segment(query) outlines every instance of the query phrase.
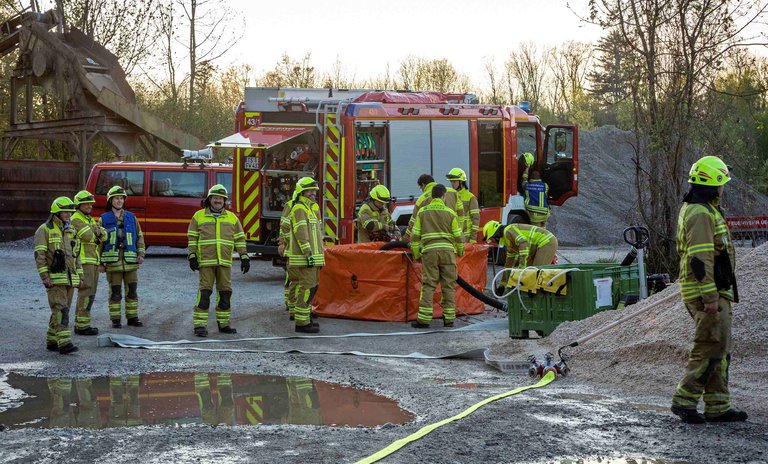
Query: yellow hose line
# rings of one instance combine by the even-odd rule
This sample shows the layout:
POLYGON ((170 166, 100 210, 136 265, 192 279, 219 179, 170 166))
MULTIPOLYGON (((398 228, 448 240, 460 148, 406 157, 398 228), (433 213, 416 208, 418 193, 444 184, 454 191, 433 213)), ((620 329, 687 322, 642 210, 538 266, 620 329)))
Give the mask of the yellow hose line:
POLYGON ((404 438, 397 440, 385 448, 372 455, 357 462, 356 464, 369 464, 374 463, 388 456, 408 444, 420 439, 440 427, 463 418, 471 414, 483 406, 509 396, 515 395, 528 390, 543 387, 555 380, 555 374, 549 371, 539 382, 533 385, 518 388, 486 399, 477 403, 458 414, 438 422, 425 426, 416 432, 404 438))

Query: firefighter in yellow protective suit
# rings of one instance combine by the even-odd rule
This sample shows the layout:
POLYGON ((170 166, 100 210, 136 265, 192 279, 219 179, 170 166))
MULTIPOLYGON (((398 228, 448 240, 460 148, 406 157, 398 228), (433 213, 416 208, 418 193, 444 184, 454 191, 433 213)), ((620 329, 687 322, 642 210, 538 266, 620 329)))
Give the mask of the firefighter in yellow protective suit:
POLYGON ((80 259, 83 271, 82 283, 78 291, 75 319, 75 333, 79 335, 98 335, 98 329, 91 326, 91 319, 90 315, 94 300, 99 278, 100 246, 107 238, 107 233, 91 215, 95 198, 90 192, 83 190, 75 194, 74 201, 76 209, 70 220, 80 244, 80 259))
POLYGON ((453 189, 457 191, 463 206, 464 215, 463 234, 467 242, 472 243, 477 243, 477 239, 480 221, 480 213, 478 200, 475 195, 471 192, 467 186, 467 177, 465 171, 459 168, 454 168, 445 176, 451 183, 453 189))
POLYGON ((512 224, 504 227, 497 221, 489 221, 483 228, 484 239, 489 243, 496 243, 506 248, 507 253, 505 267, 510 268, 524 268, 528 266, 541 266, 551 264, 558 247, 557 238, 550 232, 543 228, 525 224, 512 224))
POLYGON ((390 192, 384 185, 376 185, 370 192, 368 200, 362 204, 358 212, 357 225, 358 239, 358 243, 366 243, 376 241, 388 241, 392 239, 397 240, 400 236, 400 232, 390 215, 387 206, 390 200, 390 192))
POLYGON ((138 316, 138 269, 144 261, 145 249, 143 234, 136 216, 124 208, 127 195, 126 191, 120 186, 113 186, 107 193, 107 210, 99 219, 99 225, 106 230, 107 238, 102 244, 100 270, 106 270, 109 287, 109 314, 113 328, 121 328, 122 298, 122 291, 125 290, 125 313, 128 325, 138 327, 144 326, 138 316))
POLYGON ((420 210, 414 224, 411 245, 414 258, 422 260, 422 281, 418 317, 411 325, 416 328, 428 328, 432 319, 434 290, 439 282, 442 292, 443 321, 445 327, 452 327, 455 319, 455 303, 454 292, 457 276, 456 260, 455 255, 463 256, 464 251, 461 224, 454 211, 443 203, 447 189, 441 184, 437 184, 430 190, 433 197, 431 202, 420 210))
MULTIPOLYGON (((429 204, 433 200, 432 192, 432 188, 437 185, 432 176, 428 174, 422 174, 416 182, 423 193, 417 200, 414 205, 412 214, 406 231, 403 238, 407 241, 410 241, 415 220, 419 210, 429 204)), ((465 214, 463 203, 459 197, 459 193, 452 188, 447 188, 443 204, 455 212, 459 221, 459 225, 463 227, 465 214)), ((461 240, 466 241, 466 237, 463 236, 461 240)))
MULTIPOLYGON (((286 251, 290 241, 291 227, 290 213, 295 200, 295 191, 293 197, 286 202, 282 211, 280 221, 280 226, 278 240, 278 254, 282 257, 286 257, 286 251)), ((284 298, 286 309, 289 313, 289 319, 294 321, 295 297, 295 284, 293 284, 286 269, 286 273, 284 283, 284 298)))
POLYGON ((325 264, 324 256, 323 239, 319 207, 315 201, 319 190, 318 183, 310 177, 303 177, 296 183, 295 200, 290 215, 291 233, 287 251, 289 280, 295 284, 295 304, 294 315, 296 332, 313 333, 319 332, 319 325, 311 320, 311 305, 318 286, 319 269, 325 264))
POLYGON ((705 156, 694 163, 689 172, 690 189, 684 198, 678 219, 677 247, 680 258, 680 285, 683 302, 695 325, 694 342, 685 372, 677 387, 672 399, 672 412, 688 423, 746 421, 748 414, 731 406, 728 382, 728 376, 732 346, 731 329, 732 319, 732 302, 738 302, 738 294, 735 276, 735 252, 728 228, 719 205, 725 185, 730 179, 728 166, 716 156, 705 156), (697 411, 698 401, 703 397, 704 415, 697 411))
POLYGON ((76 234, 70 223, 71 214, 75 211, 75 206, 71 199, 63 196, 55 199, 50 206, 50 218, 37 229, 34 238, 34 253, 37 270, 47 292, 51 313, 46 341, 46 346, 48 350, 66 354, 78 351, 77 347, 72 344, 70 332, 68 328, 70 310, 75 287, 80 287, 82 271, 76 234))
POLYGON ((250 270, 249 256, 247 254, 244 231, 238 217, 224 208, 229 194, 223 185, 218 184, 210 187, 205 203, 205 208, 196 212, 192 218, 188 230, 188 259, 190 267, 193 271, 199 271, 199 290, 193 318, 194 335, 205 338, 208 334, 206 326, 212 293, 215 283, 218 293, 216 312, 216 318, 219 332, 230 334, 236 333, 236 329, 230 326, 231 302, 232 291, 231 281, 232 253, 236 250, 240 257, 240 265, 243 275, 250 270))

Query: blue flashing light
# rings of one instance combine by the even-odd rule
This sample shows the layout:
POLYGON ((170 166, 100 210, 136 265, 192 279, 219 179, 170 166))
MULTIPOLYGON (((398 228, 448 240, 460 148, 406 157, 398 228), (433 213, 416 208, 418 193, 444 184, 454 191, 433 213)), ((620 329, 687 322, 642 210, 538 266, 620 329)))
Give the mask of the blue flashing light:
POLYGON ((518 106, 524 111, 529 114, 531 113, 530 101, 521 101, 518 106))

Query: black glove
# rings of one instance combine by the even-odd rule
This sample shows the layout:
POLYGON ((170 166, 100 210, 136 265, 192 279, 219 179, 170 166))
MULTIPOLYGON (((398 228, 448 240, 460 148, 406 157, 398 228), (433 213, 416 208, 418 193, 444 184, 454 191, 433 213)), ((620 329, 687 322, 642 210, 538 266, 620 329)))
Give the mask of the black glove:
POLYGON ((250 269, 250 261, 246 254, 240 257, 240 267, 243 274, 247 273, 250 269))
POLYGON ((196 255, 190 255, 188 258, 190 268, 192 271, 196 271, 200 269, 199 263, 197 258, 196 255))
POLYGON ((315 263, 314 257, 311 255, 307 257, 307 267, 314 267, 315 263))
POLYGON ((66 269, 65 256, 63 250, 55 250, 54 252, 52 261, 49 269, 51 273, 60 273, 65 271, 66 269))

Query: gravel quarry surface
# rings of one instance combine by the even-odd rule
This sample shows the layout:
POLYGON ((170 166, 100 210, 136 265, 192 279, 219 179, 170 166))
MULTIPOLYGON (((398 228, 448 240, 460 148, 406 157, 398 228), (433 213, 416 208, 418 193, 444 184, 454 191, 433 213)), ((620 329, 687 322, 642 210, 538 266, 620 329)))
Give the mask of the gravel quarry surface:
MULTIPOLYGON (((16 407, 24 398, 6 384, 7 373, 49 377, 97 377, 172 371, 251 374, 310 378, 369 390, 392 399, 416 417, 405 425, 384 424, 376 427, 344 427, 297 425, 215 426, 199 423, 95 429, 69 427, 9 429, 0 425, 0 462, 277 462, 354 463, 431 423, 447 418, 488 397, 531 383, 527 375, 504 374, 476 360, 419 360, 330 355, 158 351, 97 347, 96 337, 73 336, 81 351, 68 357, 46 351, 43 345, 49 312, 45 293, 34 268, 31 246, 23 241, 0 245, 0 268, 7 270, 0 279, 0 410, 16 407)), ((734 331, 736 339, 732 377, 734 403, 751 413, 748 423, 685 425, 669 413, 670 396, 684 365, 692 329, 678 313, 680 304, 650 312, 653 317, 573 349, 572 374, 545 387, 493 402, 468 417, 445 426, 381 461, 391 463, 452 463, 475 462, 503 463, 626 462, 731 462, 768 463, 768 433, 764 329, 766 324, 765 299, 760 299, 758 286, 740 285, 745 303, 735 306, 734 331), (751 325, 755 336, 747 337, 751 325)), ((524 361, 530 353, 538 357, 616 317, 614 310, 583 321, 563 325, 545 339, 511 340, 505 331, 455 332, 407 337, 335 338, 242 343, 241 348, 284 350, 294 348, 321 351, 357 350, 372 353, 442 353, 489 347, 493 355, 524 361)), ((198 284, 181 250, 151 248, 139 278, 140 313, 144 328, 125 327, 118 332, 153 340, 192 339, 192 312, 198 284)), ((248 275, 233 273, 233 324, 238 330, 237 338, 294 334, 282 305, 282 270, 265 261, 255 261, 248 275)), ((323 335, 414 330, 408 324, 319 319, 323 335)), ((740 253, 739 271, 742 278, 766 282, 766 246, 740 253)), ((102 278, 93 311, 94 323, 103 333, 118 331, 108 327, 106 287, 102 278)), ((592 250, 562 250, 562 255, 577 260, 605 257, 606 248, 592 250)), ((490 311, 473 321, 504 318, 504 314, 490 311)), ((234 338, 211 330, 211 339, 234 338)))

